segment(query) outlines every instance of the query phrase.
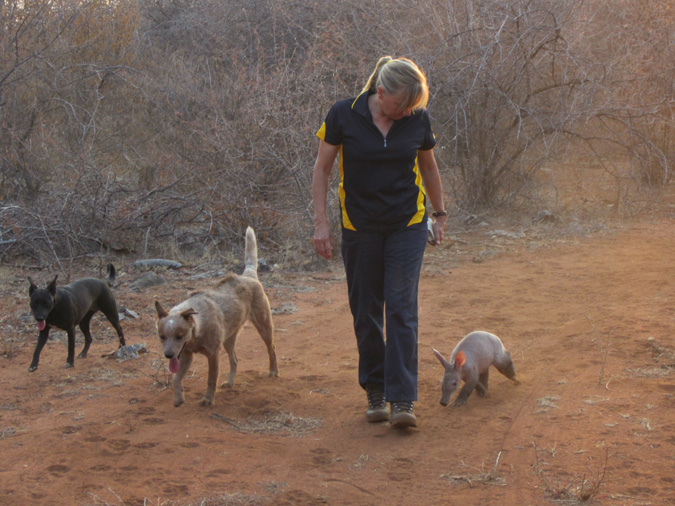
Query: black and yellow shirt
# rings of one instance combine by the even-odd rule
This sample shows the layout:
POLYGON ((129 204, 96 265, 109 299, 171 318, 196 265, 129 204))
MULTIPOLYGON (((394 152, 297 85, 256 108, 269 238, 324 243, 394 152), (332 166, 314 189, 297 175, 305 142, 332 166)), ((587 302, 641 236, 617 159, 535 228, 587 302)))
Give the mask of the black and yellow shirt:
POLYGON ((431 150, 436 144, 427 111, 421 110, 394 122, 385 138, 374 122, 368 106, 368 93, 364 92, 355 98, 339 101, 333 105, 316 136, 329 144, 339 146, 339 165, 340 179, 339 192, 343 227, 349 230, 376 232, 394 230, 422 222, 425 217, 425 201, 426 197, 417 163, 417 150, 431 150))

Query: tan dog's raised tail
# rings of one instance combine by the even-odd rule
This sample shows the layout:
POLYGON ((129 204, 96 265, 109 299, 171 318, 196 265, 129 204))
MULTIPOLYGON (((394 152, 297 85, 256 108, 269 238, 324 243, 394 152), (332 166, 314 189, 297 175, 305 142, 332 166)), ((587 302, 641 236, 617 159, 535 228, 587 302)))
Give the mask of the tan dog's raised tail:
POLYGON ((246 265, 243 275, 228 274, 214 289, 192 293, 188 299, 166 312, 157 300, 155 304, 158 317, 157 329, 163 352, 169 363, 169 369, 174 375, 174 406, 179 406, 184 402, 182 381, 192 362, 194 353, 204 354, 208 360, 208 378, 206 391, 199 404, 209 406, 213 404, 219 373, 219 352, 221 344, 228 353, 230 365, 229 378, 222 386, 233 387, 237 367, 237 359, 235 351, 236 339, 244 323, 249 320, 253 323, 266 345, 269 357, 269 376, 278 376, 277 362, 273 337, 274 329, 269 302, 257 275, 257 242, 253 229, 248 227, 246 233, 245 261, 246 265))

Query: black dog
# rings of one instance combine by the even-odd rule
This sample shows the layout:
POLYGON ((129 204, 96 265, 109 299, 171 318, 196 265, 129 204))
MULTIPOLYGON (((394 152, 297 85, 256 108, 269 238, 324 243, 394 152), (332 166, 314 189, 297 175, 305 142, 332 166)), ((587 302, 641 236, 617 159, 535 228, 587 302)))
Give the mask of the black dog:
POLYGON ((85 341, 84 347, 77 358, 86 358, 92 339, 89 328, 91 318, 99 309, 105 315, 115 329, 119 337, 120 347, 126 345, 122 329, 119 323, 116 301, 109 287, 113 285, 116 273, 114 266, 110 263, 107 267, 107 278, 103 280, 91 278, 82 279, 61 287, 55 287, 58 274, 46 288, 41 289, 36 286, 29 276, 29 283, 30 307, 40 333, 29 371, 33 372, 37 369, 41 351, 48 339, 49 332, 51 325, 68 332, 68 351, 66 367, 74 367, 75 335, 75 326, 78 325, 84 335, 85 341))

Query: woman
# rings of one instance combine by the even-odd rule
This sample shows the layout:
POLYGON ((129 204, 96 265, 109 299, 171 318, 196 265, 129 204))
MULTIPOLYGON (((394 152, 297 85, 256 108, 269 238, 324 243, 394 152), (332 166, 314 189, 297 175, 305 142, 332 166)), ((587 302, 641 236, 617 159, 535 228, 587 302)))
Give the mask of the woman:
POLYGON ((426 109, 428 90, 426 77, 413 62, 405 58, 393 59, 387 55, 379 60, 365 87, 357 97, 334 103, 318 133, 320 144, 313 174, 313 188, 315 228, 314 245, 318 254, 326 258, 332 258, 332 240, 326 212, 326 203, 329 178, 335 159, 339 155, 342 238, 341 249, 347 277, 349 300, 359 352, 359 383, 367 392, 368 406, 366 417, 369 422, 390 421, 394 427, 417 427, 413 404, 417 399, 418 354, 417 350, 418 308, 417 299, 419 278, 427 237, 426 198, 434 209, 433 235, 435 244, 441 243, 447 214, 443 206, 441 180, 433 151, 435 141, 426 109), (386 343, 383 330, 386 320, 386 343))

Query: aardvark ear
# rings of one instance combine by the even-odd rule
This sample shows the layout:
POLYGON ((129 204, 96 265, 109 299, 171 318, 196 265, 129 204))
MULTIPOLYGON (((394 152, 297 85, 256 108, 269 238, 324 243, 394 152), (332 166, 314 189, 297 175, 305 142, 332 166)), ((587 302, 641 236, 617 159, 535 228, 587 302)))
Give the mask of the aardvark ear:
POLYGON ((459 351, 456 355, 455 360, 455 368, 459 371, 466 362, 466 357, 464 352, 463 351, 459 351))
POLYGON ((440 352, 435 349, 433 349, 433 351, 435 355, 446 369, 450 367, 450 365, 443 356, 440 352))
POLYGON ((160 301, 155 301, 155 306, 157 313, 158 318, 160 319, 165 317, 169 315, 168 314, 164 309, 159 302, 160 301))

